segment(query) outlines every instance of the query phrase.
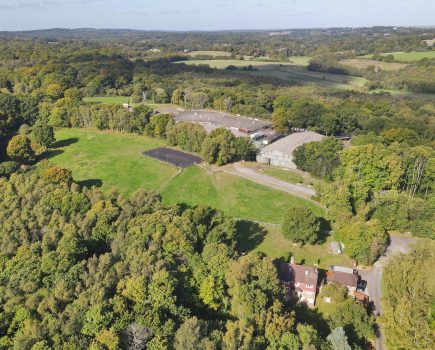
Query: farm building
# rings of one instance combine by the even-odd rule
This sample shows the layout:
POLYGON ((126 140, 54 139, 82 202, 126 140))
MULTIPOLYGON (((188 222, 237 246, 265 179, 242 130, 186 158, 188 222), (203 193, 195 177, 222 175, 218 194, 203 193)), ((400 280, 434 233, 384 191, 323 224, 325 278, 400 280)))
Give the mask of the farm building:
POLYGON ((296 169, 296 166, 293 161, 293 151, 299 146, 306 143, 314 141, 319 141, 325 136, 311 131, 306 132, 299 132, 293 133, 261 149, 256 158, 257 162, 265 163, 289 168, 296 169))

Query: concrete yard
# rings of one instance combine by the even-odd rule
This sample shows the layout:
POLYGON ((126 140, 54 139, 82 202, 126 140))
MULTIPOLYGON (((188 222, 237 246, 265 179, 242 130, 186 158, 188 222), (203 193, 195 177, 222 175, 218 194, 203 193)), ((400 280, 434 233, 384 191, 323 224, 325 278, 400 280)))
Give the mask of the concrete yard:
POLYGON ((182 108, 166 107, 158 108, 158 112, 165 113, 173 113, 176 122, 184 121, 202 124, 208 133, 215 129, 221 127, 229 129, 237 136, 247 136, 247 134, 255 131, 262 130, 266 135, 274 131, 270 128, 273 123, 268 121, 240 116, 236 116, 226 113, 217 111, 195 110, 185 110, 182 108), (242 130, 247 132, 240 131, 242 130))

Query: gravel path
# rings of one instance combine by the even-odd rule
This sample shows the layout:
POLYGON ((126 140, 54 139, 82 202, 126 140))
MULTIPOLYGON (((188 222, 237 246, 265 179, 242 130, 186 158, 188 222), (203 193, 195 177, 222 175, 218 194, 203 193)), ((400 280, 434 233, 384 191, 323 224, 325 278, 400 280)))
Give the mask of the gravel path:
MULTIPOLYGON (((394 236, 390 236, 390 243, 385 254, 374 264, 372 270, 359 270, 359 273, 363 279, 367 281, 367 286, 366 291, 374 305, 374 310, 375 314, 380 315, 382 314, 382 306, 381 302, 382 296, 382 271, 391 257, 399 253, 406 253, 408 250, 411 244, 415 243, 415 239, 411 237, 394 236)), ((386 348, 384 340, 381 331, 376 340, 376 350, 385 350, 386 348)))
POLYGON ((234 163, 224 168, 227 171, 248 179, 262 184, 266 186, 286 192, 306 199, 316 195, 316 191, 314 189, 306 187, 301 185, 293 184, 280 180, 268 175, 258 172, 254 169, 246 167, 239 163, 234 163))

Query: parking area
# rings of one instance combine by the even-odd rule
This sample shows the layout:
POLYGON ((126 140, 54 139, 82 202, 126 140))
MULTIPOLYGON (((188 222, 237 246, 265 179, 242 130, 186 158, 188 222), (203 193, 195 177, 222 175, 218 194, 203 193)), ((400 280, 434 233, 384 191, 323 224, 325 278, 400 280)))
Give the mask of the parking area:
POLYGON ((217 111, 195 110, 185 110, 181 108, 169 107, 165 106, 158 109, 159 112, 164 113, 169 113, 173 114, 176 122, 180 122, 183 121, 197 123, 203 125, 208 133, 217 128, 222 127, 232 131, 235 136, 246 136, 251 133, 260 131, 266 135, 274 133, 271 127, 273 123, 268 121, 243 116, 233 115, 226 113, 217 111))
POLYGON ((143 153, 145 155, 164 162, 174 165, 178 167, 187 167, 197 163, 199 163, 203 160, 200 157, 180 151, 164 147, 160 147, 158 148, 152 149, 143 153))

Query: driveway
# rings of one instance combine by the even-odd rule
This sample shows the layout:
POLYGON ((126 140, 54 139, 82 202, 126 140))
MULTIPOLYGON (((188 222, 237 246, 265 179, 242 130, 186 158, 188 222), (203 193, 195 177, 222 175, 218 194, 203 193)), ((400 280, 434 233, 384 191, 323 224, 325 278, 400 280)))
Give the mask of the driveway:
POLYGON ((301 197, 305 199, 310 199, 311 197, 316 195, 316 191, 314 189, 301 185, 288 183, 288 182, 280 180, 274 177, 258 172, 254 169, 250 168, 244 166, 239 163, 233 163, 223 168, 228 172, 241 176, 245 178, 262 184, 269 187, 279 190, 301 197))
MULTIPOLYGON (((369 295, 374 307, 374 311, 375 315, 382 315, 382 306, 381 302, 382 296, 382 271, 391 257, 400 253, 406 253, 408 250, 411 244, 415 243, 415 239, 411 237, 395 236, 390 236, 390 243, 385 254, 378 259, 370 270, 366 270, 362 269, 358 271, 362 278, 367 281, 367 287, 365 292, 369 295)), ((376 350, 382 350, 386 349, 382 335, 380 331, 379 336, 376 340, 376 350)))

